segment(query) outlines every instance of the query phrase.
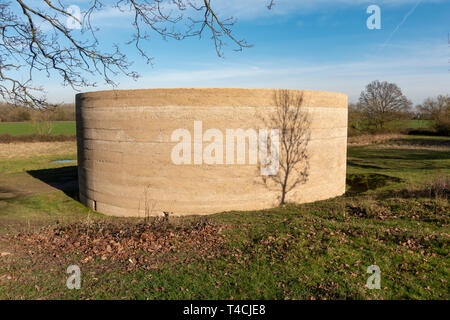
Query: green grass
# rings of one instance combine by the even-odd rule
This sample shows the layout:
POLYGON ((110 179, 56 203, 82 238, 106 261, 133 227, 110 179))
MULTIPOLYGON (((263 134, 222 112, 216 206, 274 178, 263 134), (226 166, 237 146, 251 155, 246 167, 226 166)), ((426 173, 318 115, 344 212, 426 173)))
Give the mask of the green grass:
POLYGON ((366 119, 361 119, 349 117, 349 129, 348 133, 350 137, 351 136, 362 134, 369 134, 375 130, 379 133, 396 133, 405 132, 411 129, 423 129, 433 131, 434 121, 432 120, 396 120, 390 121, 385 124, 383 129, 377 129, 369 124, 369 121, 366 119))
MULTIPOLYGON (((62 167, 67 166, 67 164, 61 163, 51 163, 51 161, 60 160, 76 160, 78 155, 71 153, 56 155, 44 156, 35 156, 27 158, 21 159, 3 160, 2 162, 0 159, 0 178, 5 177, 12 174, 22 173, 29 176, 26 172, 32 170, 41 170, 53 168, 58 168, 62 167)), ((76 165, 76 161, 75 163, 71 163, 68 165, 76 165)))
MULTIPOLYGON (((348 161, 347 174, 368 174, 373 173, 386 175, 402 179, 403 183, 396 183, 396 187, 420 185, 426 180, 438 176, 450 176, 450 151, 444 150, 405 149, 399 148, 385 149, 365 146, 367 147, 348 147, 348 161)), ((423 143, 424 137, 407 137, 404 142, 408 144, 412 141, 420 141, 423 143)), ((429 139, 431 145, 435 145, 435 141, 443 141, 450 142, 450 138, 436 138, 434 137, 429 139)))
MULTIPOLYGON (((450 278, 449 243, 449 205, 446 199, 413 195, 413 190, 421 191, 426 181, 435 176, 450 176, 450 150, 401 149, 388 149, 378 146, 348 148, 348 177, 360 176, 359 182, 375 180, 374 189, 309 204, 287 206, 262 211, 218 213, 207 218, 212 223, 230 226, 225 231, 227 254, 221 254, 211 259, 197 259, 187 262, 177 259, 158 262, 156 269, 128 269, 129 263, 106 260, 97 257, 91 262, 81 263, 86 256, 83 252, 67 252, 58 257, 22 252, 14 253, 9 263, 0 261, 0 299, 36 299, 41 298, 76 299, 306 299, 449 299, 448 282, 450 278), (69 290, 65 287, 66 269, 69 264, 80 264, 82 272, 82 290, 69 290), (381 290, 371 290, 365 287, 368 276, 367 267, 374 264, 381 268, 381 290), (412 193, 400 193, 406 188, 412 193)), ((27 195, 2 194, 0 189, 0 225, 7 226, 0 229, 0 234, 31 231, 57 223, 64 224, 91 219, 121 223, 134 223, 137 219, 121 219, 99 215, 84 207, 64 192, 44 190, 27 195)), ((58 171, 61 166, 48 163, 50 156, 28 160, 13 160, 0 163, 0 186, 6 189, 22 182, 37 183, 26 171, 50 169, 58 171)), ((0 251, 9 251, 9 243, 0 239, 0 251)), ((200 219, 189 217, 180 220, 200 219)), ((183 254, 190 254, 187 247, 183 254)), ((173 257, 181 253, 173 252, 173 257)))
MULTIPOLYGON (((38 133, 36 129, 31 122, 9 122, 7 123, 0 123, 0 135, 5 134, 9 134, 14 136, 30 134, 36 134, 38 133)), ((75 135, 76 131, 75 122, 73 121, 52 121, 53 127, 51 134, 58 135, 58 134, 71 135, 75 135)))
POLYGON ((394 129, 396 128, 400 128, 419 129, 428 129, 432 127, 433 125, 433 121, 431 120, 397 120, 389 122, 386 126, 386 127, 394 129))

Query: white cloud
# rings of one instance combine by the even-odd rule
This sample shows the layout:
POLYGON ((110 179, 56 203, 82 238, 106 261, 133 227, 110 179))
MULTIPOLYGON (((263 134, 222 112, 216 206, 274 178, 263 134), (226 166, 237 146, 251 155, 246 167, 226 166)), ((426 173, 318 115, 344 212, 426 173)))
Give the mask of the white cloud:
MULTIPOLYGON (((135 82, 123 78, 118 89, 149 88, 198 87, 272 88, 305 89, 341 92, 348 94, 350 101, 356 101, 367 83, 376 80, 387 81, 397 83, 414 103, 421 103, 426 97, 441 94, 449 94, 448 84, 450 79, 449 68, 447 57, 448 49, 446 44, 417 43, 413 44, 402 43, 395 46, 396 56, 387 57, 368 56, 352 62, 323 64, 292 61, 279 61, 277 65, 272 65, 273 61, 269 62, 260 61, 249 64, 239 64, 223 61, 209 65, 191 66, 184 70, 168 69, 151 71, 143 74, 141 79, 135 82)), ((67 101, 73 101, 73 91, 56 87, 48 91, 57 97, 63 96, 67 101)), ((101 87, 94 90, 109 89, 108 87, 101 87)))

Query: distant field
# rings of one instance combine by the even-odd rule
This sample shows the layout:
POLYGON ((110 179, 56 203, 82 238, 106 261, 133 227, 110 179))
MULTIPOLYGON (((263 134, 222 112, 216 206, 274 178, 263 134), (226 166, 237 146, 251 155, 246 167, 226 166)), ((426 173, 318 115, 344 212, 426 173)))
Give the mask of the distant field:
MULTIPOLYGON (((38 133, 36 129, 31 122, 7 122, 5 123, 0 123, 0 135, 5 134, 13 135, 14 136, 30 134, 36 134, 38 133)), ((76 135, 76 130, 75 121, 53 121, 53 128, 51 134, 56 135, 62 134, 67 135, 76 135)))
MULTIPOLYGON (((14 136, 30 134, 34 134, 38 133, 36 129, 31 122, 8 122, 6 123, 0 123, 0 135, 5 134, 9 134, 14 136)), ((432 125, 432 121, 428 120, 399 120, 390 122, 387 126, 392 129, 398 128, 399 129, 404 129, 408 128, 413 129, 421 129, 430 128, 432 125)), ((75 121, 57 121, 53 122, 53 127, 51 134, 56 135, 60 134, 69 135, 76 135, 76 130, 75 121)))
POLYGON ((362 134, 369 134, 373 129, 380 133, 402 133, 406 132, 410 130, 421 130, 433 131, 434 121, 430 120, 394 120, 386 123, 383 130, 379 129, 378 130, 373 126, 369 126, 368 120, 349 117, 349 129, 348 134, 350 137, 355 136, 362 134))
POLYGON ((426 129, 431 128, 433 124, 433 120, 398 120, 388 123, 387 127, 392 128, 400 128, 419 129, 426 129))

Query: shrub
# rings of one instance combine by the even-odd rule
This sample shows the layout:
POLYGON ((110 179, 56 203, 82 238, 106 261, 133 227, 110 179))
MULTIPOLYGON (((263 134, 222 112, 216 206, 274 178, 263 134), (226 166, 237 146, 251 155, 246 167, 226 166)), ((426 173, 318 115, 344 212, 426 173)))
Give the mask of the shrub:
POLYGON ((31 120, 31 116, 30 112, 29 112, 25 110, 22 110, 18 112, 17 117, 19 121, 27 121, 31 120))
POLYGON ((46 109, 38 110, 20 106, 13 106, 5 104, 0 104, 0 122, 7 122, 36 121, 40 120, 49 121, 75 121, 75 108, 74 104, 66 104, 46 109))
POLYGON ((422 105, 419 105, 418 108, 422 114, 424 118, 434 119, 434 127, 435 131, 441 135, 448 136, 450 131, 450 96, 439 95, 435 98, 427 98, 422 105))
POLYGON ((447 199, 450 193, 450 177, 446 176, 440 176, 438 177, 433 178, 435 179, 429 180, 426 184, 426 189, 429 193, 430 196, 432 196, 440 198, 445 198, 447 199))
POLYGON ((437 133, 441 135, 448 136, 450 135, 450 120, 449 118, 445 118, 443 119, 439 119, 435 121, 435 123, 434 127, 437 133))

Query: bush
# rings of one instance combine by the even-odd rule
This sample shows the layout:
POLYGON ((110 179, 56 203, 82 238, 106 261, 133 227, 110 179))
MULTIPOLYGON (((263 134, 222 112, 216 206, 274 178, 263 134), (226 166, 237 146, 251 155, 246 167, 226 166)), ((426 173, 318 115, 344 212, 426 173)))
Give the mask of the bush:
POLYGON ((446 176, 440 176, 431 180, 426 183, 426 189, 429 193, 429 195, 434 197, 447 199, 450 193, 450 177, 446 176))
POLYGON ((436 119, 434 127, 435 129, 438 134, 446 136, 449 136, 450 130, 450 119, 448 118, 444 119, 436 119))
POLYGON ((435 98, 427 98, 423 103, 423 104, 418 106, 418 108, 422 114, 424 118, 434 119, 434 128, 438 134, 448 136, 450 129, 450 96, 439 95, 435 98))
POLYGON ((21 121, 27 121, 31 120, 31 116, 30 112, 29 112, 25 110, 20 110, 22 111, 19 111, 17 116, 20 122, 21 121))
POLYGON ((432 129, 407 129, 405 133, 408 135, 412 135, 429 136, 439 136, 440 134, 434 130, 432 129))
POLYGON ((33 121, 43 120, 46 121, 75 121, 75 107, 73 104, 69 104, 61 105, 54 107, 42 110, 38 110, 19 106, 13 106, 0 103, 0 122, 10 122, 33 121))

